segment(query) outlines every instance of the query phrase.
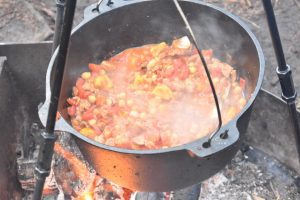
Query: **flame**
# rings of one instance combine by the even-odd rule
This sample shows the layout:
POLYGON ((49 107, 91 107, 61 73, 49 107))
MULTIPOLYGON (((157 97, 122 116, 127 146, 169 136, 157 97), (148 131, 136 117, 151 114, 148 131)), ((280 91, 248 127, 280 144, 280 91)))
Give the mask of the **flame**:
POLYGON ((82 194, 81 196, 76 199, 78 200, 94 200, 92 192, 88 191, 87 191, 83 193, 82 194))
MULTIPOLYGON (((96 175, 97 174, 91 174, 86 164, 75 155, 66 149, 58 143, 55 143, 55 147, 54 148, 55 152, 67 160, 71 169, 79 179, 83 182, 85 182, 86 187, 80 192, 75 200, 94 200, 94 193, 100 179, 102 179, 101 177, 96 175)), ((125 188, 120 188, 108 182, 103 184, 103 186, 106 191, 113 191, 119 194, 121 194, 121 199, 124 200, 129 200, 133 191, 129 190, 125 188)))

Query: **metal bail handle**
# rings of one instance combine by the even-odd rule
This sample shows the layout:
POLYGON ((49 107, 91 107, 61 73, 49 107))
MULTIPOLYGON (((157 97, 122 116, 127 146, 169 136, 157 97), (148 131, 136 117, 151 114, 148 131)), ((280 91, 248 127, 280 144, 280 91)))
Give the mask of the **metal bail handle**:
MULTIPOLYGON (((96 11, 100 13, 100 6, 103 2, 105 0, 99 0, 96 5, 96 8, 93 9, 93 11, 96 11)), ((110 6, 115 3, 111 0, 108 0, 107 4, 105 5, 110 6)))
POLYGON ((238 142, 238 141, 240 137, 240 133, 237 127, 236 121, 231 123, 229 126, 222 127, 214 136, 212 140, 211 140, 209 144, 207 144, 207 139, 209 138, 206 138, 204 143, 199 142, 192 145, 188 150, 192 152, 195 155, 202 158, 211 156, 216 153, 230 147, 238 142))
POLYGON ((211 145, 212 140, 217 134, 220 129, 221 129, 222 125, 222 116, 219 102, 215 87, 212 80, 206 61, 202 53, 202 49, 199 48, 199 44, 197 41, 193 31, 184 12, 181 7, 178 1, 179 0, 173 0, 175 6, 187 29, 187 33, 192 42, 195 46, 196 49, 198 53, 202 63, 209 82, 215 103, 218 119, 218 126, 217 128, 210 136, 205 144, 206 148, 209 148, 211 145))

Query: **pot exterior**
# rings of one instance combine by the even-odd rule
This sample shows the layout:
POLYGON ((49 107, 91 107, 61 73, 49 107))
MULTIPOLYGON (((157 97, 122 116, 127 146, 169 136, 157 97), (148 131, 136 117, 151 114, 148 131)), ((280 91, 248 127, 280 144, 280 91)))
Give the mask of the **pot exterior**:
MULTIPOLYGON (((71 94, 71 90, 81 73, 88 70, 87 66, 88 62, 99 62, 111 54, 115 54, 127 48, 165 41, 169 41, 174 37, 181 37, 186 35, 186 29, 181 19, 171 1, 154 1, 142 1, 138 3, 129 3, 125 6, 115 7, 110 11, 87 20, 74 30, 70 43, 70 48, 62 88, 59 105, 59 111, 62 117, 61 123, 57 123, 56 129, 72 133, 80 149, 87 160, 102 177, 106 178, 119 185, 132 190, 157 192, 177 190, 203 181, 221 170, 233 157, 239 148, 241 140, 246 131, 249 121, 252 105, 261 85, 264 67, 264 62, 261 48, 252 33, 235 17, 213 6, 194 0, 181 1, 183 9, 186 13, 193 28, 198 41, 203 42, 203 49, 213 48, 217 58, 224 60, 237 69, 239 73, 247 82, 245 95, 250 100, 238 116, 229 124, 222 127, 222 131, 232 129, 229 127, 237 127, 236 139, 229 147, 219 148, 217 152, 212 152, 204 155, 200 153, 203 141, 198 141, 185 145, 165 150, 158 150, 146 153, 139 151, 113 148, 97 143, 86 138, 72 128, 67 112, 66 100, 71 94), (233 58, 227 61, 228 54, 233 58)), ((47 88, 46 95, 49 102, 50 96, 50 82, 53 63, 57 54, 54 54, 48 68, 46 84, 47 88)), ((39 110, 47 111, 47 99, 44 108, 39 110)), ((213 145, 211 149, 216 149, 213 145)))
POLYGON ((138 154, 125 154, 96 147, 85 141, 76 137, 74 137, 82 153, 89 163, 93 166, 95 170, 100 176, 104 177, 121 186, 135 191, 154 192, 167 192, 182 189, 203 181, 212 176, 224 168, 232 159, 240 148, 243 139, 247 129, 252 110, 252 106, 250 106, 238 120, 237 125, 240 135, 239 139, 236 143, 225 149, 209 156, 205 157, 199 157, 188 150, 180 150, 171 152, 167 152, 155 154, 146 154, 142 155, 138 154))
POLYGON ((238 150, 239 145, 237 143, 222 151, 205 158, 201 158, 186 150, 154 154, 137 155, 120 153, 99 148, 88 143, 80 139, 76 138, 76 141, 81 151, 86 159, 94 168, 99 175, 106 178, 115 183, 121 186, 135 191, 156 192, 171 191, 181 189, 203 181, 221 170, 231 160, 238 150))

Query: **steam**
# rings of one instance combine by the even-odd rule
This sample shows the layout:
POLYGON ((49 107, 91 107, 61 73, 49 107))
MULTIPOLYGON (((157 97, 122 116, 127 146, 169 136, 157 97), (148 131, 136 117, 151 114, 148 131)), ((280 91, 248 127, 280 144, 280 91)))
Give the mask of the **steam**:
MULTIPOLYGON (((158 98, 154 98, 148 93, 141 90, 132 90, 129 85, 133 80, 127 77, 134 77, 134 74, 128 75, 131 72, 121 65, 111 73, 107 72, 115 85, 112 91, 104 94, 110 98, 112 104, 120 106, 124 104, 132 106, 130 111, 120 109, 124 112, 131 112, 123 117, 115 116, 110 116, 116 125, 114 133, 127 135, 131 139, 141 134, 145 136, 145 140, 139 138, 138 143, 147 143, 148 139, 158 140, 165 135, 172 135, 169 146, 177 145, 192 141, 213 132, 217 127, 218 123, 216 110, 213 97, 212 95, 204 96, 195 96, 193 90, 197 87, 196 83, 205 82, 202 80, 198 80, 191 83, 181 80, 170 81, 166 80, 162 82, 170 88, 186 88, 179 91, 174 95, 181 98, 175 98, 167 103, 163 100, 158 98), (119 98, 120 94, 125 93, 125 98, 119 98), (159 122, 154 125, 153 122, 159 122)), ((214 56, 223 61, 237 68, 242 66, 247 60, 247 54, 239 53, 243 48, 243 43, 244 39, 241 34, 237 33, 236 25, 230 22, 223 24, 227 20, 220 20, 224 15, 211 10, 203 12, 202 8, 188 6, 190 11, 183 6, 183 10, 188 18, 189 22, 201 49, 214 49, 214 56), (236 59, 238 59, 241 66, 234 66, 236 59)), ((166 12, 154 13, 146 17, 146 25, 136 28, 134 34, 119 44, 141 46, 140 43, 147 44, 171 41, 176 37, 178 38, 186 35, 186 28, 174 5, 170 6, 170 1, 160 1, 162 6, 166 6, 166 12)), ((225 104, 219 97, 221 111, 225 110, 225 104)), ((126 36, 133 32, 126 29, 126 36)), ((127 21, 129 17, 128 14, 123 21, 127 21)), ((196 69, 204 71, 203 66, 196 69)), ((190 2, 184 2, 183 5, 190 4, 190 2)), ((100 109, 104 110, 107 108, 103 107, 100 109)), ((202 78, 207 79, 206 75, 202 78)), ((146 148, 152 148, 151 145, 146 148)))

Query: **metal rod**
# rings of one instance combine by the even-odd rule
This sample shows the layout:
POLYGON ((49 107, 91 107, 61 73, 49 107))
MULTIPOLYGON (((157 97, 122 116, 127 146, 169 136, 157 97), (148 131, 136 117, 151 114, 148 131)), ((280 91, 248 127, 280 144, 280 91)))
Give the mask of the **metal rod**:
POLYGON ((58 103, 65 66, 68 51, 69 41, 71 33, 73 21, 76 5, 76 0, 67 0, 64 15, 64 17, 60 39, 60 45, 54 68, 53 70, 54 76, 53 82, 51 90, 51 97, 46 125, 45 131, 42 134, 42 141, 40 147, 37 164, 36 171, 37 177, 37 181, 33 199, 36 200, 40 200, 42 196, 43 189, 45 181, 45 178, 49 175, 50 171, 53 152, 55 140, 54 130, 58 105, 58 103))
POLYGON ((271 0, 262 0, 266 14, 267 20, 269 27, 271 35, 274 48, 278 64, 278 65, 281 71, 286 70, 286 63, 284 54, 283 50, 279 33, 278 29, 274 12, 271 0))
POLYGON ((207 64, 203 55, 200 48, 199 49, 199 45, 197 42, 196 38, 188 21, 178 1, 179 0, 173 0, 174 3, 178 11, 188 30, 189 36, 192 40, 193 45, 194 44, 197 51, 199 55, 209 81, 210 86, 212 91, 215 103, 217 109, 218 121, 218 126, 216 131, 210 135, 210 136, 206 144, 205 143, 205 147, 210 147, 211 140, 213 139, 213 138, 217 133, 221 127, 222 125, 222 119, 221 112, 218 99, 214 85, 211 77, 210 74, 207 64))
POLYGON ((300 126, 297 114, 296 106, 295 102, 297 97, 297 93, 295 90, 293 81, 292 76, 292 71, 289 65, 286 64, 286 62, 282 46, 278 29, 274 12, 272 5, 271 0, 262 0, 264 7, 269 27, 270 33, 272 39, 273 45, 277 60, 278 66, 276 71, 279 78, 280 83, 282 91, 282 98, 287 104, 291 120, 293 124, 294 133, 298 154, 298 161, 300 161, 300 126))
POLYGON ((56 0, 57 12, 56 14, 55 27, 54 35, 52 47, 52 52, 53 54, 58 45, 60 40, 61 32, 63 21, 63 17, 65 4, 65 0, 56 0))
POLYGON ((59 94, 60 94, 62 80, 64 71, 67 54, 68 50, 69 40, 72 28, 73 21, 75 10, 76 4, 76 0, 67 0, 66 2, 66 6, 64 16, 64 20, 61 33, 61 37, 59 50, 56 61, 54 71, 54 80, 53 87, 51 93, 51 97, 48 116, 46 124, 46 131, 49 132, 54 130, 54 127, 56 118, 56 114, 58 103, 59 94))

